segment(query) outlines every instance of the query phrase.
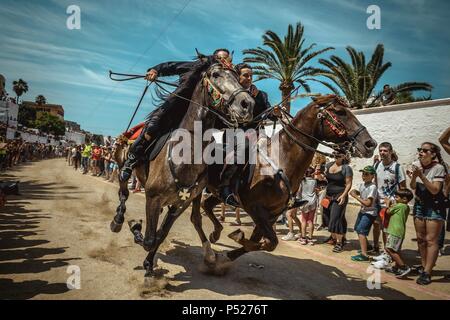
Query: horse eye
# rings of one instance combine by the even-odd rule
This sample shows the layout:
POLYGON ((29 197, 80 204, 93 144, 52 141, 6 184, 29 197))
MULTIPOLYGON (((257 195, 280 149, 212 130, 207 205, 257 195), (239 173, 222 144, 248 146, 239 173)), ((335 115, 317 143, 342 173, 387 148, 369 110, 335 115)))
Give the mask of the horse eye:
POLYGON ((212 75, 213 78, 217 78, 221 75, 217 72, 214 72, 212 75))
POLYGON ((336 114, 340 116, 345 116, 346 114, 345 110, 338 110, 337 109, 336 114))

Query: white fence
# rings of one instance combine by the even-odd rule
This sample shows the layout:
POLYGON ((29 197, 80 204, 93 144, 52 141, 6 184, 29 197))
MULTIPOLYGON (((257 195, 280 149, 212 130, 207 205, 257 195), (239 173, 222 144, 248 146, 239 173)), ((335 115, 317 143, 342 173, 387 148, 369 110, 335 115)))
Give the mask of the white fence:
MULTIPOLYGON (((424 142, 430 142, 440 145, 438 140, 443 131, 450 126, 450 99, 435 100, 411 103, 398 105, 359 110, 354 112, 361 123, 366 127, 373 138, 379 143, 386 141, 392 144, 399 157, 399 163, 405 167, 417 159, 417 148, 424 142)), ((372 159, 352 159, 352 168, 357 171, 366 165, 372 164, 372 159)), ((443 150, 442 154, 445 161, 450 164, 450 157, 443 150)), ((355 176, 355 184, 361 183, 361 178, 359 172, 355 176)))
MULTIPOLYGON (((446 128, 450 126, 450 98, 389 106, 366 109, 356 110, 354 112, 358 119, 367 129, 373 138, 379 143, 386 141, 392 144, 399 157, 399 163, 405 167, 417 159, 417 148, 424 142, 430 142, 440 145, 438 141, 439 137, 446 128)), ((353 158, 351 164, 354 171, 354 185, 355 187, 362 182, 360 173, 357 171, 365 166, 373 163, 373 159, 367 159, 353 158)), ((443 151, 442 154, 445 161, 450 164, 450 156, 443 151)), ((272 125, 266 128, 266 132, 270 137, 272 130, 272 125)), ((331 152, 328 148, 319 147, 319 150, 331 152)), ((277 125, 275 131, 281 130, 281 126, 277 125)))

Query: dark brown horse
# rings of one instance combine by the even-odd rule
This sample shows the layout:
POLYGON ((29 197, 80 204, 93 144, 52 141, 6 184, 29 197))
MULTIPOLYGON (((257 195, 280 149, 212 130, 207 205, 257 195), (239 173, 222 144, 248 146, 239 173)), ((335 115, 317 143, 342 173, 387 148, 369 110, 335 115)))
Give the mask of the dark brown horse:
MULTIPOLYGON (((141 222, 129 221, 130 228, 135 236, 135 242, 143 246, 148 253, 147 257, 144 262, 147 277, 154 275, 154 258, 159 246, 163 242, 176 219, 192 204, 196 209, 192 212, 199 213, 201 194, 207 183, 206 164, 195 160, 199 153, 203 156, 203 149, 210 141, 203 141, 203 133, 214 126, 217 117, 229 122, 233 120, 239 123, 245 123, 252 120, 254 101, 248 92, 241 87, 234 71, 226 69, 219 64, 214 64, 208 68, 196 85, 188 110, 181 123, 180 128, 173 133, 171 138, 164 146, 156 158, 149 163, 138 166, 135 170, 136 175, 145 187, 146 205, 146 222, 145 237, 141 233, 141 222), (168 211, 159 229, 157 230, 159 216, 163 207, 168 207, 168 211), (183 154, 183 161, 179 163, 175 159, 181 149, 183 154), (186 158, 184 152, 189 153, 186 158)), ((125 204, 128 192, 121 187, 119 194, 121 203, 111 224, 112 231, 118 232, 124 220, 125 204)), ((115 155, 120 167, 126 154, 126 146, 118 144, 115 155)), ((214 259, 214 255, 206 238, 201 240, 205 251, 205 260, 214 259)), ((196 215, 191 218, 193 222, 200 218, 196 215)))
MULTIPOLYGON (((254 221, 255 227, 249 239, 245 239, 244 233, 238 230, 229 235, 234 240, 243 246, 226 253, 229 263, 247 252, 259 250, 273 251, 278 243, 277 237, 273 229, 273 225, 288 206, 293 196, 298 189, 305 171, 310 164, 319 143, 326 141, 335 143, 338 147, 347 149, 352 156, 363 157, 371 157, 377 144, 349 109, 346 103, 334 95, 317 97, 291 120, 285 113, 280 119, 283 128, 269 139, 268 147, 277 142, 279 146, 278 153, 269 153, 270 148, 266 151, 258 152, 257 162, 251 182, 241 184, 238 193, 242 206, 254 221)), ((213 221, 214 229, 209 238, 212 243, 218 240, 222 227, 213 213, 213 208, 222 201, 218 199, 217 180, 214 174, 209 177, 208 188, 213 195, 203 201, 202 205, 208 217, 213 221)))

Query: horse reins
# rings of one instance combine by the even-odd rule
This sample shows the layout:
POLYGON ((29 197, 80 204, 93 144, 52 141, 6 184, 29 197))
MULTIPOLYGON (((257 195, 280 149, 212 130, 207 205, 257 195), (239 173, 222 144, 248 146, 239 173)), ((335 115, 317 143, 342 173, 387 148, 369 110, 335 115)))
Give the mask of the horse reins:
MULTIPOLYGON (((230 122, 221 112, 210 107, 205 106, 197 102, 185 97, 179 95, 164 88, 161 84, 169 85, 173 87, 178 87, 176 84, 157 79, 156 78, 153 82, 154 82, 157 87, 167 93, 189 102, 193 103, 209 112, 215 114, 224 124, 230 128, 237 128, 239 124, 230 122)), ((223 103, 225 106, 229 106, 234 100, 239 93, 246 92, 246 89, 240 88, 233 92, 230 96, 225 102, 222 95, 218 89, 213 85, 209 79, 205 76, 202 81, 205 86, 205 80, 207 81, 214 91, 215 97, 220 96, 220 104, 214 105, 212 107, 216 107, 223 103)), ((113 72, 109 70, 109 76, 111 80, 116 81, 127 81, 136 79, 145 78, 145 75, 127 74, 113 72), (126 77, 121 79, 111 77, 113 75, 121 76, 126 77)), ((127 132, 132 122, 149 87, 151 82, 148 82, 142 94, 138 104, 135 109, 134 113, 126 130, 127 132)), ((213 102, 217 99, 213 96, 211 96, 213 102)))
MULTIPOLYGON (((352 135, 348 136, 348 140, 344 142, 347 146, 339 144, 332 144, 324 142, 313 136, 304 132, 293 125, 289 119, 286 123, 283 118, 280 117, 280 122, 284 131, 292 141, 294 141, 299 146, 311 151, 330 157, 334 157, 333 154, 318 150, 300 141, 289 131, 287 127, 300 134, 312 140, 316 143, 337 151, 343 149, 347 151, 353 146, 357 136, 364 130, 367 129, 363 126, 360 126, 352 135)), ((325 110, 337 100, 334 99, 321 108, 321 112, 317 115, 321 122, 321 136, 323 132, 324 121, 338 137, 344 136, 347 132, 341 121, 330 111, 325 110)), ((288 118, 292 116, 283 109, 281 107, 281 112, 288 118)))

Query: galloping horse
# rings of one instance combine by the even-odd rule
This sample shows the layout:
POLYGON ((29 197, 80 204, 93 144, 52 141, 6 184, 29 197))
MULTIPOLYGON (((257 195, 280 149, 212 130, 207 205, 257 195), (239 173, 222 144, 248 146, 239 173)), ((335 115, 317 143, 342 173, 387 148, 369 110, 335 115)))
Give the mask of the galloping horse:
MULTIPOLYGON (((217 117, 229 122, 245 123, 252 120, 254 101, 248 92, 239 83, 235 71, 224 68, 220 63, 209 66, 205 64, 201 67, 206 71, 199 74, 199 78, 195 84, 195 89, 192 97, 189 101, 189 107, 180 125, 180 129, 190 133, 187 138, 183 136, 181 141, 175 141, 171 138, 164 146, 155 159, 148 163, 139 165, 135 170, 137 177, 145 187, 146 205, 146 221, 145 238, 141 233, 141 223, 133 221, 129 222, 130 228, 135 236, 135 242, 143 246, 148 253, 143 265, 146 270, 146 276, 154 276, 154 258, 159 246, 163 242, 176 219, 193 203, 194 212, 199 212, 202 190, 206 187, 207 177, 206 172, 207 166, 202 159, 201 163, 194 164, 194 151, 203 153, 203 149, 210 141, 203 141, 203 133, 208 129, 212 128, 217 117), (186 162, 174 163, 174 149, 181 144, 188 145, 190 153, 186 162), (159 216, 163 207, 168 207, 168 211, 158 231, 157 229, 159 216), (201 137, 194 137, 196 126, 201 122, 201 137), (195 148, 199 138, 202 142, 199 149, 195 148)), ((111 231, 119 232, 124 221, 125 207, 125 202, 128 196, 128 190, 122 185, 119 194, 121 202, 116 215, 111 223, 111 231)), ((115 155, 116 160, 121 167, 126 154, 126 146, 119 142, 115 155)), ((205 252, 205 260, 215 258, 208 240, 203 245, 205 252)), ((180 131, 176 131, 171 134, 173 138, 180 131)), ((199 218, 193 216, 191 220, 199 218)))
MULTIPOLYGON (((228 236, 243 246, 226 253, 229 263, 247 252, 259 250, 273 251, 279 243, 273 225, 290 204, 295 193, 298 189, 305 172, 311 162, 318 145, 326 141, 336 144, 325 144, 350 151, 352 156, 363 157, 367 158, 372 156, 377 144, 349 109, 347 103, 333 94, 316 98, 291 120, 286 113, 279 119, 283 128, 269 139, 268 145, 279 142, 279 159, 263 150, 259 150, 255 170, 250 182, 240 184, 238 193, 242 206, 254 221, 255 227, 249 239, 245 239, 244 233, 239 229, 228 236)), ((213 208, 219 203, 216 173, 209 176, 208 189, 214 194, 203 201, 202 205, 208 217, 213 221, 214 229, 209 238, 212 243, 218 240, 223 228, 213 213, 213 208)), ((193 213, 194 216, 201 213, 193 213)))

